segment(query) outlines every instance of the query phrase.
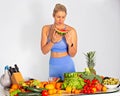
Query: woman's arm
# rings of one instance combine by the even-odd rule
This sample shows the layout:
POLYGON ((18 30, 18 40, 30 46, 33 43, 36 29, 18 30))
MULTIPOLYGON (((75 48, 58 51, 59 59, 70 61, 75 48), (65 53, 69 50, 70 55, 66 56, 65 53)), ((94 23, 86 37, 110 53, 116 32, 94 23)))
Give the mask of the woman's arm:
POLYGON ((74 57, 76 55, 77 51, 77 34, 75 30, 76 29, 71 28, 73 29, 69 32, 68 31, 68 35, 67 33, 65 37, 66 37, 66 39, 68 46, 68 54, 72 57, 74 57))
POLYGON ((55 43, 51 42, 51 39, 48 43, 48 36, 49 32, 48 34, 49 30, 49 26, 43 26, 42 30, 41 39, 41 49, 43 54, 47 54, 51 49, 54 44, 55 43))

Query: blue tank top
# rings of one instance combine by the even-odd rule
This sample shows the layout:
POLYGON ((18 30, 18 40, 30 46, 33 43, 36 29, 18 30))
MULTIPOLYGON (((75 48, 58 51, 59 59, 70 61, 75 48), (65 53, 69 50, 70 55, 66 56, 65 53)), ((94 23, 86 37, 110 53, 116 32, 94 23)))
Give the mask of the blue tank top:
MULTIPOLYGON (((65 37, 62 37, 62 40, 54 44, 52 48, 51 47, 51 52, 67 52, 67 48, 68 50, 66 41, 65 37)), ((51 24, 51 26, 52 26, 52 25, 51 24)), ((66 26, 65 27, 66 29, 66 26)))
POLYGON ((62 40, 54 44, 51 50, 53 52, 67 52, 67 44, 65 38, 63 36, 62 40))

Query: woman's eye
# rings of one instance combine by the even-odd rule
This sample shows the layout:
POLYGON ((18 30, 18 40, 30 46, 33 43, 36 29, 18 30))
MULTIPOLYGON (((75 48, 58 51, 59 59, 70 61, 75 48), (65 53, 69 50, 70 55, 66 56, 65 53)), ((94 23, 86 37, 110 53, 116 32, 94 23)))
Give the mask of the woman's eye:
POLYGON ((66 17, 58 17, 56 18, 60 18, 64 19, 66 17))

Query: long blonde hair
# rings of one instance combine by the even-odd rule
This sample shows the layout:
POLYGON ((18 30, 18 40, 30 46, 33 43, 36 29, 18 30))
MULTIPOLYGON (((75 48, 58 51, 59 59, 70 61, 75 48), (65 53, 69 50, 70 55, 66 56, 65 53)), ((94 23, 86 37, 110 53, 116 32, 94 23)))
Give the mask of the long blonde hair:
POLYGON ((57 12, 60 11, 64 11, 67 15, 67 10, 65 6, 59 3, 57 4, 56 4, 54 9, 53 12, 53 18, 57 12))

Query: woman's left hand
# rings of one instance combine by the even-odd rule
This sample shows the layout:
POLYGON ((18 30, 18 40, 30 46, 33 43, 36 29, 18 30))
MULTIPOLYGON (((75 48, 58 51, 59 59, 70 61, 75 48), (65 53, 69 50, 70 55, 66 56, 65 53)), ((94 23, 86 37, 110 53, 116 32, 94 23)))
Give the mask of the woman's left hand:
POLYGON ((68 45, 68 46, 72 44, 73 42, 72 43, 72 38, 71 31, 68 32, 68 34, 67 32, 65 36, 66 42, 68 45))

